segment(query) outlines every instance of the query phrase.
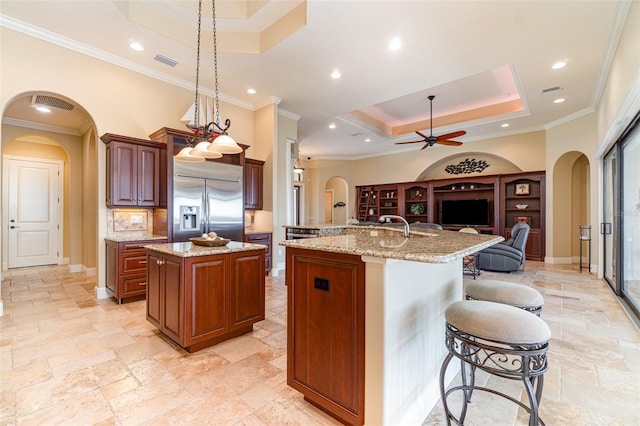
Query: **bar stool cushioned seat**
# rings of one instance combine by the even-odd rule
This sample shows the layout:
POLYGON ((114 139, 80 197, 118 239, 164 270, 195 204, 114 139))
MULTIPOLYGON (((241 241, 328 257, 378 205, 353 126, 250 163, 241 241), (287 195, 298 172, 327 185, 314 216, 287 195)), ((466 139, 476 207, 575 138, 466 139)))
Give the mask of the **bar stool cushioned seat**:
POLYGON ((545 425, 538 417, 538 409, 542 394, 543 376, 548 367, 546 354, 551 333, 547 324, 540 318, 522 309, 509 305, 486 301, 466 300, 453 303, 445 310, 446 328, 446 344, 448 351, 440 372, 440 388, 448 426, 453 421, 457 424, 464 424, 468 404, 474 390, 486 391, 510 400, 530 413, 529 426, 545 425), (475 369, 480 369, 486 372, 503 378, 523 381, 529 401, 529 405, 496 389, 475 385, 475 369), (445 391, 444 380, 447 367, 454 356, 461 360, 461 369, 462 385, 453 387, 445 391), (463 404, 460 415, 456 417, 450 412, 447 400, 448 394, 460 390, 464 392, 463 404), (467 365, 471 367, 471 378, 468 384, 465 369, 467 365))
POLYGON ((517 307, 533 313, 539 316, 544 302, 544 298, 537 290, 521 284, 494 280, 478 280, 466 285, 465 292, 467 299, 495 302, 517 307))

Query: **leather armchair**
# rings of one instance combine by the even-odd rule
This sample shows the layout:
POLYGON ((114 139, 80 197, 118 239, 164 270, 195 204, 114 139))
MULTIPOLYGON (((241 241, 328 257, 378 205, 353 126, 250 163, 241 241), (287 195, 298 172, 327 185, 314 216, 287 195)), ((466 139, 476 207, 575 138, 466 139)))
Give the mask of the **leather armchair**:
POLYGON ((476 260, 478 269, 484 270, 504 272, 518 271, 525 260, 525 248, 530 229, 529 225, 521 222, 514 225, 511 229, 511 237, 506 241, 484 249, 477 253, 476 260))

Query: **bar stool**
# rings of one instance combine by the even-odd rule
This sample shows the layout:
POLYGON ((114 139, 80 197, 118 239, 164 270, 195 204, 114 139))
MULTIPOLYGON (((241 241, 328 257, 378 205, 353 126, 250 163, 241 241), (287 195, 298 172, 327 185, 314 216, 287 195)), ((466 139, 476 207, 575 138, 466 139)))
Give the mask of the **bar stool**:
POLYGON ((511 401, 529 412, 529 426, 545 425, 543 421, 539 419, 538 410, 541 399, 543 386, 543 375, 548 370, 547 357, 548 342, 551 336, 550 329, 542 319, 523 310, 512 306, 488 301, 468 300, 452 303, 445 312, 446 328, 445 342, 448 352, 440 371, 440 390, 448 426, 453 422, 458 425, 463 425, 472 391, 477 390, 491 393, 511 401), (465 364, 505 379, 519 380, 523 382, 529 401, 528 405, 498 390, 466 383, 465 364), (462 385, 445 390, 444 380, 447 366, 454 357, 460 359, 462 368, 462 385), (461 414, 457 418, 450 411, 447 399, 451 392, 463 391, 461 414))
MULTIPOLYGON (((467 273, 472 275, 474 280, 476 279, 476 276, 480 275, 480 271, 477 267, 477 260, 476 254, 471 255, 463 257, 463 273, 467 273)), ((476 229, 469 227, 465 227, 458 230, 462 233, 474 234, 478 234, 478 231, 476 229)))
POLYGON ((469 300, 480 300, 500 303, 516 307, 522 309, 540 316, 544 299, 542 295, 536 290, 530 287, 523 285, 509 282, 492 280, 478 280, 468 284, 465 289, 466 298, 469 300))

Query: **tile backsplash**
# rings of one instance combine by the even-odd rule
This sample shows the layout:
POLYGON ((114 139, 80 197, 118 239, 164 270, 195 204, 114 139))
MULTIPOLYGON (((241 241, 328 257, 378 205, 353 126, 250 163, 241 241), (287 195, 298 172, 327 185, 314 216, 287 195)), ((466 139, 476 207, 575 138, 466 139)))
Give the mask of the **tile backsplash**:
POLYGON ((131 210, 117 209, 109 209, 107 214, 108 234, 142 232, 146 234, 149 233, 152 228, 152 215, 150 210, 140 209, 131 210))

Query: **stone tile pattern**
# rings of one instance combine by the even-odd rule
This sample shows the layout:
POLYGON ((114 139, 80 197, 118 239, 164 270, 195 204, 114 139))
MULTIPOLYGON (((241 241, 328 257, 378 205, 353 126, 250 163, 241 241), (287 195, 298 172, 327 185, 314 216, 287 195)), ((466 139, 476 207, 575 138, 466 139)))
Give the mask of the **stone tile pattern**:
MULTIPOLYGON (((0 320, 0 425, 98 424, 105 425, 336 425, 335 420, 304 401, 300 394, 286 385, 286 289, 283 276, 266 278, 266 319, 256 325, 251 333, 192 354, 186 352, 162 338, 145 318, 145 300, 119 305, 112 299, 95 300, 95 277, 69 272, 66 266, 5 270, 2 292, 5 314, 0 320)), ((547 425, 640 425, 640 334, 604 282, 589 274, 577 272, 577 266, 552 266, 528 261, 526 271, 514 274, 482 273, 481 278, 502 279, 532 286, 543 293, 545 300, 542 317, 551 326, 552 334, 541 414, 547 425)), ((468 415, 468 425, 526 425, 526 414, 512 404, 477 392, 468 415)), ((480 380, 507 387, 517 395, 522 390, 518 383, 481 375, 480 380)), ((437 405, 425 421, 425 425, 444 425, 441 406, 437 405)))

